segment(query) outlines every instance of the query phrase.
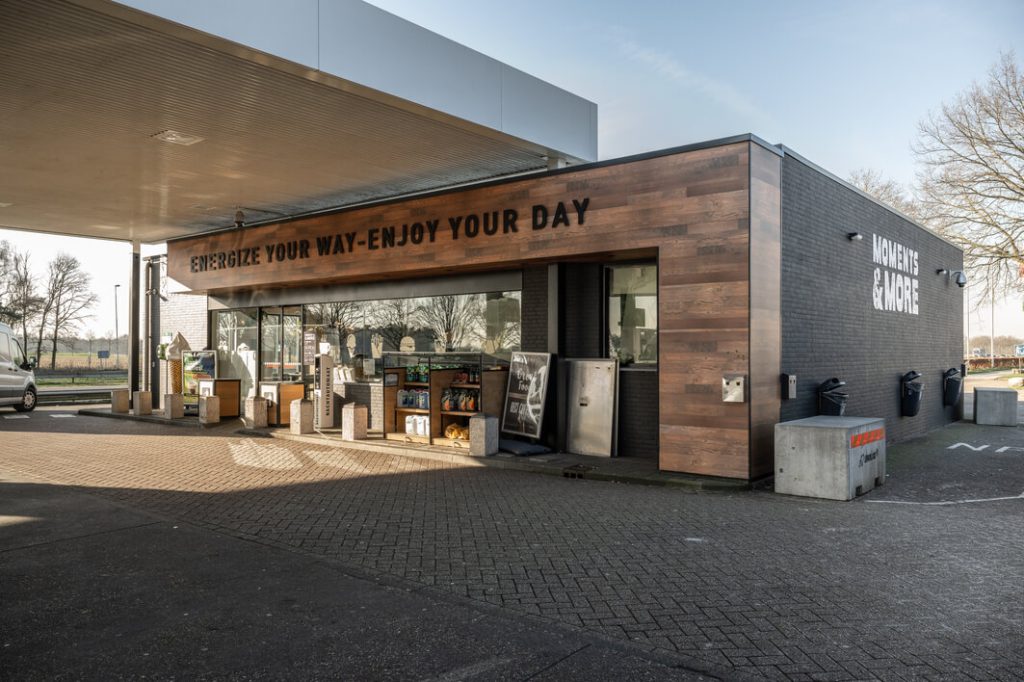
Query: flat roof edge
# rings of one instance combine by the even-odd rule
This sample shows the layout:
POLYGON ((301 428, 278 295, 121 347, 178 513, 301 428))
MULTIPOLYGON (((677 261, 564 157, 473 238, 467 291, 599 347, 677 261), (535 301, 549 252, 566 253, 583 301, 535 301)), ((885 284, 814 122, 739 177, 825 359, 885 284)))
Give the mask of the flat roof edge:
POLYGON ((809 160, 782 143, 776 145, 783 156, 791 157, 795 160, 823 175, 903 219, 929 235, 953 247, 962 252, 962 248, 916 220, 882 201, 858 188, 852 184, 817 164, 809 160))

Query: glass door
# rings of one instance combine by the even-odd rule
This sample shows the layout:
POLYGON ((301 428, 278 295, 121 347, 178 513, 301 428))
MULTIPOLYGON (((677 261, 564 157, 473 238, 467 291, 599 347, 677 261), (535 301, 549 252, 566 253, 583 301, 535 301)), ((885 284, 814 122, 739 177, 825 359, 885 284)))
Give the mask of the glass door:
POLYGON ((282 376, 284 381, 301 382, 303 378, 301 353, 302 341, 302 315, 301 306, 287 306, 282 309, 281 345, 281 358, 282 376))
POLYGON ((283 375, 281 361, 282 329, 281 314, 281 308, 262 308, 260 312, 260 381, 283 381, 283 375))

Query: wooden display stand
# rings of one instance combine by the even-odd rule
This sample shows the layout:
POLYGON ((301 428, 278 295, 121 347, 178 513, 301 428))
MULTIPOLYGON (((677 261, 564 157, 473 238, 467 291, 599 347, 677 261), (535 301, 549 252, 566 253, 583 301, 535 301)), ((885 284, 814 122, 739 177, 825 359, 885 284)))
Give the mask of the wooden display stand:
POLYGON ((268 400, 268 424, 281 426, 290 425, 290 405, 293 400, 301 400, 305 398, 305 384, 297 382, 260 382, 258 395, 268 400))
POLYGON ((456 376, 467 371, 469 367, 430 369, 428 382, 409 381, 407 367, 385 368, 384 387, 383 434, 386 439, 409 443, 430 444, 469 449, 469 439, 445 438, 446 429, 453 423, 468 429, 470 417, 479 414, 499 417, 502 411, 508 374, 507 369, 480 370, 480 383, 460 383, 455 381, 456 376), (442 409, 443 393, 449 389, 477 391, 477 409, 472 411, 442 409), (405 407, 398 404, 398 391, 415 390, 429 390, 429 408, 405 407), (405 418, 411 415, 430 416, 430 429, 426 436, 405 433, 405 418))
POLYGON ((198 383, 199 396, 214 395, 220 398, 220 418, 239 417, 241 401, 240 390, 241 379, 218 378, 216 379, 200 379, 198 383))

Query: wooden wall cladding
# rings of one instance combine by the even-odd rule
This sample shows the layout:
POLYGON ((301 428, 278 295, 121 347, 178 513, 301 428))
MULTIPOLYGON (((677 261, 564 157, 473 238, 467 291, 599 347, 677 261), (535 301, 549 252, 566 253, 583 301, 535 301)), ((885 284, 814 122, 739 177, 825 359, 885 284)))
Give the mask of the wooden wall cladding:
POLYGON ((743 142, 530 178, 249 229, 231 231, 168 243, 169 276, 194 290, 208 292, 430 276, 588 257, 657 254, 659 263, 660 467, 667 470, 747 479, 750 474, 749 406, 722 402, 720 385, 723 373, 750 371, 750 162, 752 143, 743 142), (383 227, 424 224, 435 220, 434 241, 389 248, 368 248, 383 227), (497 216, 502 223, 506 209, 517 213, 516 232, 499 227, 495 233, 453 237, 450 219, 465 225, 466 216, 497 216), (260 253, 259 265, 238 265, 221 268, 193 271, 199 261, 224 254, 254 251, 260 253), (302 258, 296 245, 293 259, 267 261, 267 249, 305 240, 309 256, 302 258), (316 242, 341 234, 341 253, 318 256, 316 242), (530 222, 536 205, 548 210, 548 226, 534 230, 530 222), (568 225, 550 226, 559 205, 563 206, 568 225), (578 207, 586 205, 580 224, 578 207))
POLYGON ((781 157, 755 145, 751 145, 751 162, 750 275, 751 281, 750 320, 750 478, 760 478, 773 472, 774 428, 780 419, 781 401, 781 157))

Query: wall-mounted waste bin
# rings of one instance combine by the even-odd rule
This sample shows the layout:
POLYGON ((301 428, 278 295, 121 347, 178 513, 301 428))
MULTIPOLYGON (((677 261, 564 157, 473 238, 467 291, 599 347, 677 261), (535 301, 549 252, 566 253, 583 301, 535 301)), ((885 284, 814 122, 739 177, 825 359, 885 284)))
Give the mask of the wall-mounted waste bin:
POLYGON ((918 415, 920 409, 923 391, 923 384, 915 380, 921 377, 920 373, 912 370, 903 375, 901 379, 901 415, 905 417, 913 417, 918 415))
POLYGON ((950 368, 943 373, 943 406, 954 406, 959 402, 962 385, 962 376, 958 368, 950 368))
POLYGON ((831 416, 844 416, 846 405, 848 398, 848 394, 839 390, 846 385, 846 382, 833 377, 820 384, 818 388, 818 406, 820 415, 831 416))

